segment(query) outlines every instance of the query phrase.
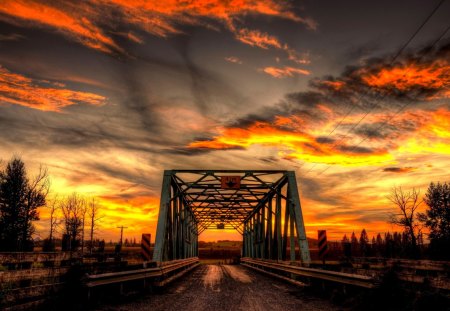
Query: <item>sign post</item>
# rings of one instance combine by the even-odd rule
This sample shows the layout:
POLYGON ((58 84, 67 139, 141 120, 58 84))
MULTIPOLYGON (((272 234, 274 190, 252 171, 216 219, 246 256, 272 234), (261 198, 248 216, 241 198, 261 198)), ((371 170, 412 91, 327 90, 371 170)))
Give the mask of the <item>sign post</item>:
POLYGON ((141 251, 144 261, 150 261, 151 259, 150 242, 151 244, 151 234, 147 234, 143 233, 142 235, 141 244, 141 251))
POLYGON ((327 230, 318 230, 318 243, 319 253, 319 257, 322 258, 323 264, 324 266, 325 264, 325 257, 328 252, 327 238, 326 231, 327 230))

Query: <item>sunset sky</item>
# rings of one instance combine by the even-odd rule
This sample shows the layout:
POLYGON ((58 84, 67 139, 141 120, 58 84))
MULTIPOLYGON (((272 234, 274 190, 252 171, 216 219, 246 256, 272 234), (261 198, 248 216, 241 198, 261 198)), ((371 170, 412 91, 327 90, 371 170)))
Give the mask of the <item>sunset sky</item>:
MULTIPOLYGON (((125 237, 138 239, 143 232, 155 233, 163 169, 283 169, 296 171, 308 236, 316 238, 318 229, 326 229, 330 238, 336 240, 365 228, 369 235, 399 229, 388 224, 389 214, 395 210, 386 197, 394 186, 419 188, 423 194, 431 181, 450 182, 450 1, 444 1, 412 40, 408 41, 442 0, 363 1, 189 0, 108 0, 66 1, 0 0, 0 157, 4 165, 14 154, 22 158, 33 176, 41 163, 48 168, 52 181, 51 196, 63 197, 73 192, 98 198, 104 214, 97 237, 118 240, 120 224, 126 226, 125 237)), ((200 240, 241 239, 239 233, 216 230, 202 233, 200 240)), ((41 220, 36 223, 38 237, 48 236, 46 209, 41 209, 41 220)))

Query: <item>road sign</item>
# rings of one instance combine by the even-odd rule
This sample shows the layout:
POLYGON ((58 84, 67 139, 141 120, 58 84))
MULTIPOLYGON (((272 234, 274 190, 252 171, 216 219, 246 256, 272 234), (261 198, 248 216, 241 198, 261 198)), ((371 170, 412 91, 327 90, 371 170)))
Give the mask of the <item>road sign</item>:
POLYGON ((318 241, 319 253, 319 257, 325 258, 324 257, 328 252, 327 238, 326 234, 326 230, 318 230, 318 241))
POLYGON ((224 189, 240 189, 241 177, 239 176, 221 176, 221 188, 224 189))
POLYGON ((142 256, 145 261, 150 261, 151 259, 151 252, 150 250, 151 234, 142 234, 141 245, 141 250, 142 256))

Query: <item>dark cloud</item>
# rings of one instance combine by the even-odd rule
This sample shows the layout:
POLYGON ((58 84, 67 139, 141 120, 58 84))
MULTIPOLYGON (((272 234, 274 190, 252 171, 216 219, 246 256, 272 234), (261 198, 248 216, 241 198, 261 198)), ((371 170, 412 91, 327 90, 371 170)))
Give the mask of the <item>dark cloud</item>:
POLYGON ((335 142, 335 139, 334 139, 330 137, 320 136, 320 137, 315 138, 316 142, 323 144, 330 144, 335 142))
POLYGON ((267 157, 262 157, 258 159, 263 162, 272 164, 277 162, 279 161, 278 158, 271 156, 267 157))
MULTIPOLYGON (((322 220, 338 218, 343 216, 347 218, 351 218, 353 222, 361 222, 369 224, 375 222, 387 222, 392 212, 390 209, 369 209, 365 208, 363 209, 359 209, 355 213, 355 207, 351 208, 339 207, 339 210, 333 209, 329 211, 320 211, 315 214, 315 218, 322 220)), ((349 232, 344 232, 348 235, 349 232)))
POLYGON ((345 206, 345 201, 343 196, 336 195, 328 193, 329 189, 334 189, 328 183, 320 181, 320 182, 314 179, 310 178, 301 178, 300 186, 301 190, 303 196, 315 201, 335 206, 345 206))
MULTIPOLYGON (((245 148, 240 146, 231 145, 227 145, 219 148, 215 149, 214 149, 207 147, 197 147, 193 148, 185 147, 176 147, 169 149, 164 149, 162 152, 164 153, 178 155, 194 156, 203 154, 211 152, 218 149, 223 150, 245 150, 245 148)), ((206 140, 210 142, 210 139, 206 140)))
POLYGON ((338 146, 337 149, 343 152, 353 153, 362 154, 369 154, 377 152, 377 150, 365 147, 348 145, 344 145, 342 146, 338 146))
MULTIPOLYGON (((305 127, 322 123, 329 117, 328 112, 332 112, 334 117, 358 112, 365 114, 392 111, 391 116, 386 113, 386 118, 393 116, 408 105, 416 105, 430 101, 437 96, 446 96, 446 88, 450 82, 450 75, 445 73, 439 65, 450 67, 448 60, 450 56, 450 45, 446 43, 436 48, 427 47, 417 51, 406 53, 392 63, 392 55, 368 59, 359 65, 347 66, 339 76, 327 76, 320 79, 314 78, 309 81, 310 91, 288 93, 283 100, 274 106, 261 109, 258 113, 249 114, 227 125, 229 127, 246 128, 258 122, 275 123, 276 116, 295 116, 307 123, 305 127), (414 72, 411 76, 408 71, 414 72)), ((359 121, 343 123, 342 127, 351 131, 364 138, 375 139, 395 138, 395 131, 411 131, 416 130, 418 118, 412 120, 403 120, 392 123, 390 119, 359 125, 359 121)), ((361 146, 340 146, 340 151, 365 154, 376 152, 369 148, 361 146)), ((317 142, 326 144, 332 142, 326 137, 317 137, 317 142)), ((278 129, 291 130, 283 125, 277 125, 278 129)), ((309 148, 318 149, 310 144, 309 148)))
POLYGON ((390 124, 386 124, 381 122, 375 122, 377 123, 366 124, 362 124, 355 129, 354 132, 359 136, 371 139, 383 139, 387 137, 392 134, 393 130, 394 131, 398 129, 394 126, 390 124))
POLYGON ((418 168, 412 167, 388 167, 383 169, 384 172, 395 173, 408 173, 416 170, 418 168))
POLYGON ((0 41, 18 41, 26 38, 22 35, 17 33, 10 33, 8 34, 0 34, 0 41))
POLYGON ((94 163, 86 162, 82 164, 82 166, 86 174, 88 174, 93 171, 101 173, 105 175, 110 178, 116 179, 128 182, 132 184, 137 184, 145 186, 151 189, 157 189, 159 185, 160 176, 155 176, 149 171, 136 168, 131 169, 130 167, 116 166, 105 163, 94 162, 94 163))

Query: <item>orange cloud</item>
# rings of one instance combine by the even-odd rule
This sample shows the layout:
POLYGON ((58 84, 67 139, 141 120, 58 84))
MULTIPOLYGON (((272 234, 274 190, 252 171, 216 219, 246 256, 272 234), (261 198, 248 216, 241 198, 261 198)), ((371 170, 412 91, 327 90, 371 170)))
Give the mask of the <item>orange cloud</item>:
POLYGON ((263 49, 267 49, 270 47, 281 48, 281 44, 276 37, 270 35, 266 33, 261 32, 257 30, 241 29, 236 32, 236 39, 246 44, 259 47, 263 49))
POLYGON ((237 57, 232 56, 230 57, 226 57, 225 60, 229 62, 238 64, 242 64, 242 61, 237 57))
POLYGON ((412 167, 388 167, 383 169, 384 172, 401 173, 406 173, 411 172, 416 170, 416 168, 412 167))
POLYGON ((214 149, 218 150, 237 149, 244 149, 256 145, 277 147, 284 150, 285 155, 283 157, 287 159, 299 159, 310 162, 318 162, 331 164, 338 163, 344 165, 363 165, 379 163, 385 161, 392 160, 392 156, 384 149, 376 149, 365 152, 353 151, 349 148, 345 148, 339 149, 329 144, 322 144, 316 141, 316 138, 312 135, 301 131, 297 122, 297 118, 277 117, 273 123, 263 122, 255 122, 247 128, 225 128, 221 130, 219 135, 210 140, 206 140, 196 141, 189 144, 187 148, 200 149, 214 149))
POLYGON ((422 111, 416 115, 417 121, 420 125, 416 130, 411 137, 402 143, 398 150, 405 153, 416 154, 443 154, 450 155, 450 111, 444 108, 442 108, 435 111, 422 111))
POLYGON ((394 89, 405 92, 417 89, 433 90, 437 90, 440 95, 436 96, 448 97, 449 93, 448 89, 450 86, 450 65, 448 61, 436 61, 430 64, 413 64, 415 63, 389 68, 381 68, 378 72, 369 74, 362 74, 362 80, 368 85, 380 89, 385 89, 387 90, 394 89))
MULTIPOLYGON (((108 2, 125 9, 125 12, 138 14, 134 10, 140 10, 142 15, 149 13, 158 14, 162 17, 183 17, 187 18, 192 17, 207 17, 215 19, 227 21, 231 20, 236 16, 248 14, 257 14, 275 16, 285 18, 312 25, 311 22, 300 18, 289 12, 289 6, 285 3, 281 3, 277 1, 269 0, 254 1, 252 0, 232 0, 228 1, 218 0, 202 0, 194 1, 172 0, 160 1, 152 0, 148 1, 134 0, 129 1, 125 0, 109 0, 108 2)), ((96 2, 101 4, 101 1, 96 2)))
POLYGON ((41 80, 35 80, 19 74, 13 73, 0 66, 0 102, 20 105, 44 111, 51 111, 60 112, 62 108, 80 103, 95 105, 103 104, 106 98, 96 94, 85 92, 75 91, 64 88, 63 84, 50 82, 41 80))
POLYGON ((278 78, 293 77, 296 75, 309 75, 310 71, 302 69, 287 66, 282 68, 276 67, 266 67, 261 70, 264 72, 272 76, 273 77, 278 78))
POLYGON ((310 62, 309 57, 309 53, 299 54, 296 50, 289 48, 289 46, 285 44, 284 48, 283 49, 287 52, 289 60, 294 62, 298 64, 309 64, 310 62))
MULTIPOLYGON (((148 1, 134 0, 129 1, 121 0, 94 0, 77 4, 48 2, 36 0, 5 0, 0 7, 0 20, 33 26, 38 25, 55 29, 91 48, 107 53, 124 52, 107 33, 114 32, 115 24, 120 23, 132 25, 154 35, 162 37, 182 32, 178 26, 182 24, 193 25, 201 25, 212 28, 217 28, 211 21, 216 21, 223 24, 236 35, 237 39, 247 44, 264 48, 272 46, 281 47, 279 41, 274 37, 256 30, 241 29, 235 26, 241 17, 249 14, 274 16, 305 24, 308 28, 315 29, 316 25, 312 20, 300 18, 290 11, 290 5, 285 2, 270 0, 255 1, 251 0, 233 0, 229 1, 215 0, 186 1, 178 0, 157 1, 153 0, 148 1)), ((126 38, 140 44, 143 40, 129 31, 126 38)))
MULTIPOLYGON (((298 159, 303 161, 348 166, 376 165, 390 163, 395 163, 395 158, 405 154, 450 154, 450 112, 446 109, 442 108, 435 111, 406 112, 399 116, 393 125, 399 128, 381 139, 369 141, 372 145, 368 148, 358 144, 363 138, 357 137, 335 143, 320 138, 327 134, 329 128, 335 125, 336 120, 331 120, 324 124, 316 125, 309 123, 297 116, 275 116, 272 122, 256 121, 244 128, 238 127, 227 127, 219 129, 219 134, 212 139, 195 141, 188 144, 188 148, 197 149, 227 150, 236 149, 246 149, 256 145, 279 148, 279 156, 285 159, 298 159), (415 124, 415 128, 405 131, 401 128, 403 123, 408 125, 415 124)), ((366 121, 377 126, 386 119, 386 114, 374 114, 366 121)), ((327 107, 319 104, 319 109, 331 113, 327 107)), ((359 120, 360 116, 356 115, 349 119, 359 120)), ((401 172, 405 172, 405 168, 402 168, 401 172)))
POLYGON ((108 53, 121 50, 114 42, 111 38, 104 34, 104 32, 93 23, 88 17, 77 14, 77 9, 71 8, 60 9, 45 3, 31 0, 27 1, 5 0, 0 7, 0 11, 4 16, 0 15, 0 19, 6 20, 5 16, 9 16, 33 25, 40 25, 54 28, 75 39, 88 47, 108 53))
POLYGON ((342 89, 345 85, 345 83, 341 81, 337 81, 321 80, 319 83, 336 91, 338 91, 342 89))

